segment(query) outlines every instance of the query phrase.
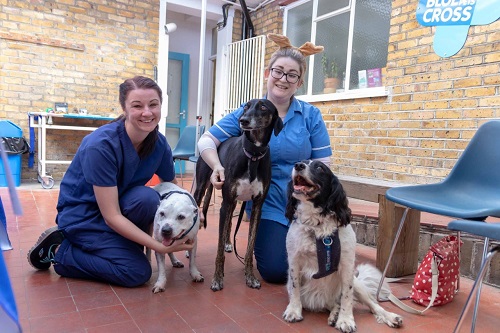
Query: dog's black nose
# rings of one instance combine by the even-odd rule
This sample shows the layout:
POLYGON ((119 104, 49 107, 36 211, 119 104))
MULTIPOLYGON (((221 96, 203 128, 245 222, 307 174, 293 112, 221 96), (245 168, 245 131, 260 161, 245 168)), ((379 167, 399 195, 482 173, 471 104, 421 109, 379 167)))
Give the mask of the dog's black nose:
POLYGON ((297 162, 294 167, 295 170, 298 171, 304 170, 306 167, 305 163, 303 162, 297 162))
POLYGON ((166 225, 162 227, 161 230, 162 235, 167 237, 171 236, 173 231, 171 227, 168 225, 166 225))
POLYGON ((250 124, 250 120, 246 118, 242 117, 239 119, 240 125, 241 126, 245 126, 245 127, 249 125, 250 124))

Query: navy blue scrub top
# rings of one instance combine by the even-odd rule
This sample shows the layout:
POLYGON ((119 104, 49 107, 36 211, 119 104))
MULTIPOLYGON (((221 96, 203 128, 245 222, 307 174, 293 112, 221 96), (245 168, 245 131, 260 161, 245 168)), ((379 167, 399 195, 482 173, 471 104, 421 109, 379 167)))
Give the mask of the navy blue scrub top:
POLYGON ((99 210, 92 186, 112 187, 117 185, 119 198, 130 189, 137 186, 143 186, 156 174, 164 181, 173 181, 175 173, 171 149, 164 135, 158 132, 158 138, 153 151, 149 156, 140 159, 125 129, 124 120, 119 120, 102 126, 84 138, 74 158, 62 179, 57 207, 58 213, 56 222, 67 236, 75 235, 79 232, 94 232, 111 231, 105 222, 99 210))

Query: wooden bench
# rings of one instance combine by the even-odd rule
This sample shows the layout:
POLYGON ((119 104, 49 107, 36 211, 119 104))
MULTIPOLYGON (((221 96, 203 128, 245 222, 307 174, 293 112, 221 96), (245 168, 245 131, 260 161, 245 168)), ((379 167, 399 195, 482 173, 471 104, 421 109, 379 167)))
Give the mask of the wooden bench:
MULTIPOLYGON (((394 182, 382 181, 359 177, 343 176, 338 177, 348 197, 366 201, 378 203, 379 207, 378 213, 379 223, 378 221, 376 267, 383 272, 405 208, 386 199, 385 192, 390 188, 403 185, 394 182)), ((420 211, 411 209, 407 213, 406 221, 403 228, 395 251, 386 275, 388 277, 399 277, 416 273, 418 265, 418 257, 420 226, 420 211)))

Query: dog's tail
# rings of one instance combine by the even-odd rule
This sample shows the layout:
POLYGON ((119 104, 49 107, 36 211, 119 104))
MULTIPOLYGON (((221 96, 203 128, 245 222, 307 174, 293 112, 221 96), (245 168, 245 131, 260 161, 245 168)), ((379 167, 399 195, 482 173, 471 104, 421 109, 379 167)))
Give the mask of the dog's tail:
MULTIPOLYGON (((372 299, 375 300, 377 291, 382 275, 381 271, 377 269, 377 268, 370 264, 361 264, 356 267, 357 280, 365 286, 366 290, 372 299)), ((390 287, 385 279, 379 295, 380 299, 387 299, 391 293, 390 287)))
POLYGON ((203 207, 202 211, 204 216, 203 226, 206 230, 207 226, 207 214, 211 199, 213 191, 213 185, 210 183, 208 186, 208 187, 205 192, 205 195, 203 201, 203 207))

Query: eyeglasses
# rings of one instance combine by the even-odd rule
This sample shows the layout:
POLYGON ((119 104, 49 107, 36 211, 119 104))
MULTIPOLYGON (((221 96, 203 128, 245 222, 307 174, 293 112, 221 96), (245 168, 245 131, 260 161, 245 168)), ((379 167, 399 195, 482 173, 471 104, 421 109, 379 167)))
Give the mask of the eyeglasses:
POLYGON ((271 76, 276 79, 281 79, 284 75, 285 77, 287 82, 294 84, 298 82, 300 78, 300 75, 293 73, 286 73, 283 71, 277 68, 271 68, 271 76))

